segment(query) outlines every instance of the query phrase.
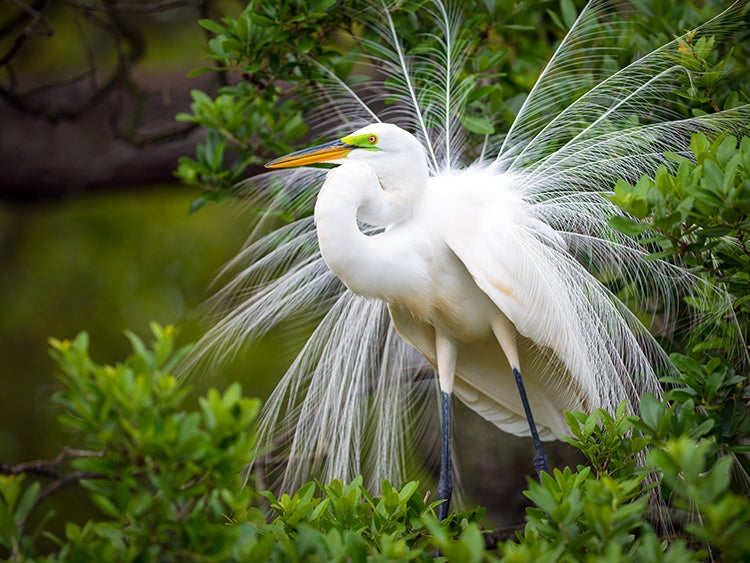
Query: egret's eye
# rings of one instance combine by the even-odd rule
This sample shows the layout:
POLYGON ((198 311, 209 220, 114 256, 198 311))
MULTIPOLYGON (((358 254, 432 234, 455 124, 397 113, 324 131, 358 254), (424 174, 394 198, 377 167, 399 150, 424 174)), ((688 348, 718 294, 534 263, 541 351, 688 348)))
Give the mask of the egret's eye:
POLYGON ((377 143, 378 139, 377 135, 373 134, 370 134, 367 139, 368 143, 372 144, 373 145, 377 143))

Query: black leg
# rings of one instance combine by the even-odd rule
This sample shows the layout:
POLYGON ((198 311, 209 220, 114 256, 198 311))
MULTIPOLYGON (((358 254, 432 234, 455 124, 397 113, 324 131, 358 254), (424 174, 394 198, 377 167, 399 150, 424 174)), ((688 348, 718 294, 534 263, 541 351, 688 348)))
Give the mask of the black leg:
POLYGON ((437 492, 439 500, 444 500, 446 501, 438 507, 438 516, 441 521, 447 518, 452 492, 451 452, 450 454, 451 438, 452 398, 452 394, 441 391, 441 404, 442 408, 441 427, 441 453, 440 474, 437 492))
POLYGON ((518 388, 521 400, 530 429, 531 434, 534 445, 535 453, 533 464, 539 478, 541 478, 541 471, 548 472, 548 461, 536 428, 530 406, 520 372, 514 367, 513 372, 518 388))

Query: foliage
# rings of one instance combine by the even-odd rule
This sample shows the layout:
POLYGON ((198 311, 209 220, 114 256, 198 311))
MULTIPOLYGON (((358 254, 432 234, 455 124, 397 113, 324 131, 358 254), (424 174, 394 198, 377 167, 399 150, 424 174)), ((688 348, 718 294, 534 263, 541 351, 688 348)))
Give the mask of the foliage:
MULTIPOLYGON (((709 285, 722 289, 709 300, 690 300, 687 305, 705 314, 708 321, 676 334, 672 346, 681 353, 671 354, 671 361, 681 373, 664 378, 664 383, 670 386, 662 402, 646 396, 641 405, 641 419, 633 424, 654 445, 648 455, 648 466, 660 470, 662 495, 672 500, 673 510, 688 515, 684 530, 695 542, 705 542, 709 550, 696 552, 699 557, 709 557, 721 553, 726 560, 746 559, 750 551, 746 538, 750 518, 748 498, 731 492, 730 486, 735 454, 748 452, 746 441, 750 431, 748 406, 747 351, 745 347, 750 319, 747 299, 750 262, 746 240, 750 205, 750 138, 721 137, 711 142, 702 133, 692 137, 690 156, 671 155, 674 167, 662 166, 653 178, 643 177, 634 186, 620 179, 611 198, 632 216, 615 225, 626 233, 644 234, 643 244, 656 256, 677 261, 689 267, 709 285), (732 308, 728 312, 721 306, 727 296, 732 308)), ((740 468, 744 487, 748 475, 740 468)))
POLYGON ((417 561, 430 559, 428 554, 438 547, 446 557, 459 561, 485 561, 491 557, 484 553, 485 541, 476 522, 483 513, 480 509, 467 513, 454 515, 440 524, 434 513, 438 502, 428 505, 420 494, 418 482, 409 482, 399 490, 386 481, 380 496, 374 498, 363 488, 361 477, 349 484, 335 481, 327 485, 308 483, 292 496, 285 494, 278 500, 269 492, 263 493, 277 517, 262 531, 273 536, 275 544, 270 553, 274 560, 293 560, 298 557, 309 560, 332 561, 417 561), (316 488, 322 490, 323 496, 315 496, 316 488))
POLYGON ((745 455, 750 427, 747 343, 750 326, 748 299, 750 260, 746 241, 750 209, 750 138, 720 137, 712 141, 700 133, 692 138, 689 155, 669 155, 672 165, 660 167, 653 178, 642 177, 635 185, 619 180, 611 197, 631 218, 622 218, 615 226, 624 232, 643 235, 642 243, 653 255, 686 265, 707 287, 719 290, 706 293, 705 299, 686 299, 686 313, 698 312, 704 323, 684 327, 673 336, 671 361, 679 372, 663 379, 668 388, 662 400, 647 396, 642 399, 639 419, 632 419, 633 429, 628 439, 645 439, 649 448, 646 467, 658 471, 661 496, 672 503, 670 518, 685 522, 683 530, 700 558, 722 557, 726 560, 745 560, 750 552, 746 537, 750 521, 745 455), (740 477, 732 486, 732 475, 740 477), (745 494, 735 494, 733 486, 745 494))
POLYGON ((223 393, 211 388, 192 411, 184 406, 191 389, 171 374, 186 349, 175 350, 175 329, 153 324, 154 341, 149 348, 133 333, 127 333, 134 352, 120 365, 99 365, 89 357, 87 333, 81 333, 72 341, 51 340, 52 354, 59 367, 62 389, 53 398, 62 410, 58 421, 71 431, 71 446, 53 460, 0 466, 0 548, 12 559, 56 561, 81 560, 135 561, 196 560, 242 561, 349 560, 409 561, 426 559, 436 547, 457 560, 478 561, 484 558, 484 539, 477 523, 483 510, 455 515, 440 524, 435 517, 436 502, 428 504, 414 481, 397 488, 385 482, 382 494, 373 498, 358 481, 352 483, 308 484, 292 495, 263 494, 275 517, 267 518, 257 506, 260 497, 245 479, 243 469, 256 453, 254 422, 260 401, 243 397, 239 384, 233 384, 223 393), (99 515, 85 523, 65 522, 63 537, 56 537, 48 530, 56 516, 43 505, 45 498, 70 485, 86 493, 99 515))
MULTIPOLYGON (((674 165, 660 167, 653 178, 643 177, 634 185, 622 180, 617 182, 611 199, 631 215, 630 219, 621 217, 616 227, 629 234, 645 234, 644 243, 653 250, 653 256, 678 261, 696 272, 709 284, 721 286, 732 299, 734 319, 712 316, 713 323, 700 327, 690 327, 688 334, 677 335, 687 340, 678 347, 701 358, 700 353, 717 349, 728 353, 742 364, 747 352, 732 345, 748 340, 750 321, 750 250, 747 239, 747 232, 750 222, 750 138, 721 137, 711 142, 701 133, 692 138, 690 155, 670 155, 674 165)), ((697 309, 708 311, 718 305, 709 301, 694 301, 690 304, 697 309)))
MULTIPOLYGON (((112 366, 95 364, 88 355, 88 336, 83 332, 72 341, 51 341, 53 356, 61 370, 59 378, 64 388, 53 397, 61 408, 60 422, 73 432, 71 439, 77 449, 66 449, 57 460, 9 469, 2 485, 0 544, 17 558, 35 556, 39 531, 25 532, 32 510, 42 508, 41 501, 58 489, 75 484, 83 488, 103 517, 80 525, 69 521, 65 526, 65 538, 56 538, 47 532, 40 532, 57 544, 59 549, 49 560, 112 560, 157 559, 198 552, 224 560, 246 551, 247 526, 227 527, 227 515, 244 513, 253 492, 242 487, 241 472, 255 445, 255 435, 248 427, 258 413, 259 401, 242 398, 239 385, 232 385, 223 395, 212 389, 200 401, 200 409, 187 413, 182 407, 190 391, 170 373, 186 350, 174 350, 174 329, 153 324, 155 343, 148 349, 137 336, 128 333, 134 352, 123 363, 112 366), (53 480, 43 487, 44 476, 53 480)), ((54 515, 46 513, 43 522, 54 515)))
MULTIPOLYGON (((625 471, 615 463, 611 464, 612 473, 579 466, 578 471, 555 469, 552 476, 544 474, 541 483, 531 482, 526 494, 536 504, 527 512, 527 525, 517 544, 508 542, 502 548, 508 561, 567 561, 592 560, 619 561, 629 558, 639 561, 701 561, 710 556, 729 561, 745 560, 750 554, 747 533, 750 522, 750 500, 731 491, 730 473, 735 460, 728 455, 716 461, 716 445, 710 440, 681 435, 677 438, 658 439, 635 417, 620 413, 616 418, 600 410, 587 417, 579 415, 570 418, 576 442, 594 464, 605 457, 598 450, 599 440, 619 443, 623 453, 629 453, 635 440, 645 440, 650 446, 645 467, 625 471), (672 506, 668 508, 662 502, 652 477, 647 471, 655 472, 663 481, 664 494, 670 494, 672 506), (681 514, 687 522, 678 534, 669 534, 653 525, 668 526, 680 520, 681 514)), ((666 404, 649 397, 643 399, 666 416, 671 416, 666 404)))
MULTIPOLYGON (((348 127, 331 111, 325 111, 325 124, 319 115, 330 79, 324 68, 334 72, 338 78, 354 84, 374 78, 372 70, 361 64, 365 42, 370 50, 383 41, 373 26, 362 24, 384 8, 382 3, 362 1, 354 9, 351 3, 338 0, 252 0, 237 17, 223 17, 221 21, 201 20, 201 26, 214 35, 207 45, 207 57, 215 66, 199 68, 195 72, 223 71, 231 81, 213 97, 195 89, 190 113, 179 114, 178 120, 200 125, 205 131, 205 141, 198 146, 195 157, 181 157, 176 175, 186 183, 206 189, 194 207, 235 195, 237 183, 269 159, 290 152, 302 137, 330 136, 332 127, 348 127)), ((467 57, 457 84, 471 84, 467 110, 459 117, 479 150, 485 133, 507 130, 555 45, 574 22, 583 0, 544 1, 471 0, 459 3, 468 34, 461 38, 467 57)), ((748 91, 748 44, 716 43, 705 38, 693 43, 688 41, 681 47, 680 62, 699 72, 698 79, 685 84, 682 94, 693 106, 707 110, 738 104, 738 91, 748 91)), ((632 53, 618 45, 609 64, 619 68, 631 60, 634 52, 645 53, 673 38, 676 30, 691 29, 718 12, 722 4, 637 0, 631 16, 635 23, 621 43, 634 47, 632 53)), ((407 57, 422 57, 438 39, 420 24, 419 13, 431 7, 421 0, 387 3, 407 57)))
POLYGON ((700 561, 710 554, 735 561, 749 556, 750 499, 731 491, 733 457, 721 453, 747 437, 748 413, 735 408, 728 424, 722 406, 739 383, 730 372, 689 364, 688 377, 663 400, 644 396, 640 417, 627 413, 624 404, 613 414, 598 410, 591 414, 569 413, 570 442, 587 456, 589 465, 544 474, 541 483, 530 479, 527 496, 532 502, 523 531, 489 550, 490 536, 478 526, 483 509, 455 514, 439 523, 434 513, 439 502, 430 503, 415 481, 396 487, 384 481, 381 495, 372 496, 357 478, 351 483, 309 483, 293 494, 257 493, 252 480, 244 481, 243 468, 256 453, 254 422, 260 403, 242 397, 239 385, 233 384, 223 394, 211 388, 192 411, 184 406, 190 390, 170 373, 185 351, 174 349, 175 330, 153 324, 154 341, 150 347, 128 332, 134 352, 120 365, 97 365, 88 355, 88 337, 84 332, 72 341, 51 340, 52 354, 59 366, 62 389, 53 398, 61 409, 60 422, 72 432, 71 444, 57 459, 0 467, 0 547, 14 560, 116 560, 429 561, 438 553, 450 561, 536 561, 621 560, 629 556, 638 561, 700 561), (99 515, 85 523, 66 521, 62 538, 48 531, 55 517, 42 502, 61 488, 74 485, 86 493, 99 515), (655 490, 672 499, 670 518, 687 522, 676 536, 659 534, 648 514, 668 509, 654 501, 655 490))

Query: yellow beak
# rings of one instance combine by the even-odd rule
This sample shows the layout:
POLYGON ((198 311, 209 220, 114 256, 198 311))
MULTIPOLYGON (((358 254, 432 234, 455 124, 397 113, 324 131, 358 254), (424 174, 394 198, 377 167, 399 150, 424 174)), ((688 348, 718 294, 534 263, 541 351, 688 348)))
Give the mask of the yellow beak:
POLYGON ((328 162, 346 157, 350 151, 358 147, 345 143, 341 139, 313 147, 294 152, 271 161, 265 164, 265 168, 284 168, 302 166, 317 163, 328 162))

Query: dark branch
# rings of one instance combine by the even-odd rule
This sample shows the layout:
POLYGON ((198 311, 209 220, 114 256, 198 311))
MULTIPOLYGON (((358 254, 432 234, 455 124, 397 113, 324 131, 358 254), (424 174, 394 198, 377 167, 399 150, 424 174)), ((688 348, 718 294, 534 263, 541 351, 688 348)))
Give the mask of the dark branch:
POLYGON ((53 478, 57 478, 62 475, 57 469, 71 458, 83 458, 102 457, 104 452, 68 448, 66 447, 53 460, 37 460, 19 463, 14 466, 0 461, 0 474, 9 475, 34 474, 53 478))

